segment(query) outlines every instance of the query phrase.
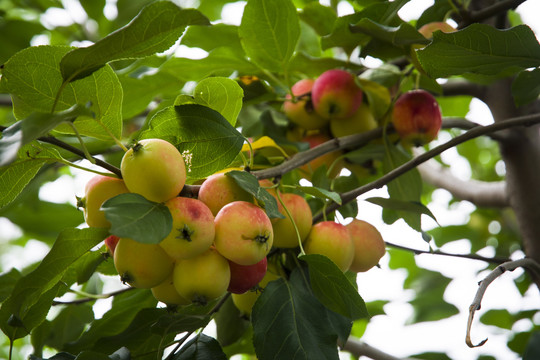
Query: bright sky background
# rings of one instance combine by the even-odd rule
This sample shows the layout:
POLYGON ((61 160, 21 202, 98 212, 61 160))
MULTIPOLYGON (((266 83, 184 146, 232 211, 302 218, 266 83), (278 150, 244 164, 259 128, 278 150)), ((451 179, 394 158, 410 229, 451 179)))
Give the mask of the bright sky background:
MULTIPOLYGON (((489 340, 482 348, 468 349, 464 340, 469 306, 477 290, 477 282, 485 277, 484 264, 476 261, 432 255, 420 255, 415 257, 419 266, 438 271, 447 276, 455 279, 449 286, 444 296, 445 300, 459 307, 460 315, 435 323, 423 323, 407 326, 403 325, 413 311, 407 302, 412 293, 401 290, 406 274, 404 270, 389 270, 387 255, 380 262, 381 268, 375 268, 358 276, 359 290, 365 301, 385 299, 392 302, 384 308, 388 316, 378 316, 372 319, 362 340, 395 356, 406 356, 416 352, 435 351, 447 352, 450 357, 461 360, 472 360, 482 353, 490 354, 501 360, 511 360, 520 358, 506 349, 506 336, 507 332, 480 324, 478 320, 481 314, 489 309, 507 309, 512 312, 528 309, 537 309, 539 301, 538 292, 534 289, 522 297, 515 289, 512 280, 522 274, 521 270, 504 274, 490 286, 484 297, 481 311, 477 313, 472 333, 474 343, 489 336, 489 340)), ((361 197, 359 218, 371 222, 379 229, 387 241, 419 249, 427 249, 426 244, 418 233, 412 230, 401 221, 389 226, 381 222, 381 208, 361 200, 368 197, 388 195, 384 189, 372 191, 361 197)), ((75 179, 65 176, 43 187, 39 197, 50 201, 75 203, 75 195, 81 195, 85 184, 93 174, 72 169, 75 179)), ((430 209, 442 225, 466 223, 473 206, 465 201, 446 209, 451 196, 445 190, 437 190, 434 194, 430 209)), ((0 255, 4 271, 13 266, 20 268, 25 265, 40 260, 48 248, 36 241, 31 241, 26 248, 10 248, 11 253, 0 255)), ((540 36, 540 0, 528 0, 517 9, 525 22, 540 36)), ((426 0, 415 0, 405 6, 399 13, 404 20, 416 18, 434 1, 426 0)), ((493 121, 484 104, 475 100, 468 118, 484 125, 493 121)), ((450 150, 443 154, 444 160, 453 163, 452 169, 458 177, 467 178, 468 166, 458 159, 456 151, 450 150)), ((4 218, 0 218, 0 242, 5 242, 21 233, 4 218)), ((229 23, 239 23, 244 2, 226 5, 229 23)), ((441 250, 453 253, 470 253, 468 241, 464 240, 444 246, 441 250)), ((71 19, 82 21, 74 0, 64 0, 71 19)), ((527 330, 531 325, 529 320, 521 320, 514 325, 514 330, 527 330)), ((111 291, 122 285, 113 278, 104 291, 111 291)), ((51 11, 50 18, 66 19, 66 12, 51 11)), ((340 8, 342 15, 351 12, 351 7, 344 3, 340 8)), ((106 307, 107 301, 102 301, 96 309, 98 313, 106 307)), ((480 254, 492 257, 493 252, 487 249, 480 254)), ((436 226, 428 217, 425 223, 430 227, 436 226)), ((439 141, 449 140, 445 135, 441 135, 439 141)), ((534 321, 540 324, 540 317, 534 321)), ((518 253, 516 257, 524 256, 518 253)))

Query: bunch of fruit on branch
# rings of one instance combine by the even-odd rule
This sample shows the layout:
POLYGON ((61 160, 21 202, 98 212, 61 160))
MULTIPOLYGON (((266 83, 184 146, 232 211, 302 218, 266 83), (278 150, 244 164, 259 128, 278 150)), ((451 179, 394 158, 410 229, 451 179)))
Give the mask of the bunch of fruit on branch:
MULTIPOLYGON (((346 225, 332 220, 324 220, 313 224, 313 214, 305 196, 295 192, 284 192, 269 179, 259 180, 259 186, 269 192, 275 199, 281 218, 270 218, 261 203, 224 170, 212 175, 202 181, 196 198, 179 196, 186 183, 186 166, 183 156, 173 144, 161 139, 145 139, 139 141, 123 155, 121 166, 122 179, 112 176, 97 175, 86 184, 83 201, 86 224, 92 227, 112 227, 101 206, 108 200, 123 193, 135 193, 152 202, 165 205, 172 217, 172 229, 166 237, 154 243, 143 243, 127 237, 110 236, 104 241, 114 260, 114 265, 123 282, 137 288, 151 289, 156 299, 168 305, 205 304, 231 291, 235 306, 248 315, 255 301, 268 282, 288 274, 281 267, 287 249, 295 249, 297 254, 320 254, 328 257, 341 271, 363 272, 378 264, 385 251, 384 241, 376 228, 365 221, 354 219, 346 225)), ((367 131, 378 126, 355 75, 346 70, 328 70, 315 80, 305 79, 297 82, 283 105, 283 112, 296 127, 311 134, 306 138, 311 147, 331 138, 367 131)), ((402 141, 409 144, 422 144, 435 139, 441 125, 441 114, 436 100, 427 91, 415 90, 401 95, 393 104, 392 122, 402 141)), ((325 162, 324 156, 311 162, 303 169, 306 175, 325 162)))

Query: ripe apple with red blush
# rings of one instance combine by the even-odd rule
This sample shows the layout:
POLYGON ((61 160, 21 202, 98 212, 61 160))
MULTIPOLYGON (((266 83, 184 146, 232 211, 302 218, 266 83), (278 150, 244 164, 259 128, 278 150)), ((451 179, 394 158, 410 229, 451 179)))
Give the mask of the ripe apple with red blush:
POLYGON ((328 123, 329 119, 320 115, 315 110, 311 98, 311 91, 314 83, 314 79, 302 79, 295 83, 291 88, 292 94, 297 97, 294 102, 291 95, 287 93, 286 100, 283 105, 283 111, 290 121, 304 129, 309 130, 313 130, 322 128, 328 123))
POLYGON ((354 245, 349 232, 345 225, 332 221, 322 221, 312 226, 312 228, 304 244, 304 249, 306 254, 318 254, 326 256, 331 260, 344 272, 348 270, 353 260, 354 252, 354 245))
POLYGON ((341 69, 333 69, 324 72, 317 78, 313 84, 311 95, 314 108, 319 115, 328 119, 339 118, 346 118, 352 115, 358 109, 362 102, 363 97, 363 93, 356 80, 356 75, 341 69))
POLYGON ((412 145, 419 146, 434 140, 437 136, 442 124, 442 117, 440 108, 435 98, 427 91, 420 89, 406 92, 399 97, 395 103, 392 114, 392 122, 404 145, 412 145))

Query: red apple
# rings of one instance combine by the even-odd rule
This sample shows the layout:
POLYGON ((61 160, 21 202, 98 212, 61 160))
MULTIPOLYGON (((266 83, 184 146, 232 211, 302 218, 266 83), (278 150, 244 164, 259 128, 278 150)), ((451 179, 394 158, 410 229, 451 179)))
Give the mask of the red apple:
POLYGON ((229 264, 231 275, 228 291, 235 294, 241 294, 246 292, 254 287, 262 280, 266 273, 267 269, 267 259, 265 256, 262 260, 255 264, 251 265, 243 265, 237 264, 229 260, 229 264))
POLYGON ((273 243, 273 233, 272 224, 269 218, 263 209, 252 203, 241 201, 235 201, 224 206, 218 213, 215 218, 215 235, 214 244, 217 250, 227 259, 241 265, 252 265, 262 260, 269 252, 273 243))
POLYGON ((214 222, 214 217, 210 209, 201 201, 197 199, 182 197, 176 197, 164 203, 169 209, 172 216, 173 222, 172 230, 168 236, 159 243, 169 256, 176 260, 193 257, 201 254, 207 250, 213 243, 215 233, 214 222))
POLYGON ((311 90, 313 86, 314 80, 310 79, 303 79, 295 83, 291 88, 292 94, 297 97, 296 101, 291 100, 292 96, 288 93, 286 97, 287 99, 283 105, 283 111, 290 121, 303 128, 309 130, 319 129, 326 125, 329 119, 321 116, 317 113, 313 107, 313 104, 311 100, 311 90))
POLYGON ((313 105, 317 113, 321 116, 328 119, 337 118, 346 118, 352 115, 362 103, 363 93, 356 81, 356 76, 347 71, 339 69, 332 69, 321 74, 315 81, 312 88, 312 99, 313 105))
POLYGON ((120 238, 119 237, 114 235, 109 235, 104 241, 105 244, 108 251, 111 256, 114 256, 114 252, 117 244, 120 238))
POLYGON ((324 221, 314 224, 304 244, 305 254, 320 254, 326 256, 331 260, 344 272, 348 270, 353 260, 354 252, 354 245, 348 230, 344 225, 331 221, 324 221))
POLYGON ((354 257, 349 270, 356 272, 364 272, 377 265, 379 261, 386 252, 385 243, 379 231, 374 226, 367 222, 359 219, 355 219, 345 227, 348 229, 354 244, 354 257))
POLYGON ((401 95, 395 103, 392 115, 392 122, 403 143, 407 145, 412 144, 417 146, 425 144, 435 139, 437 136, 442 124, 442 115, 438 104, 436 100, 431 94, 424 90, 419 89, 407 92, 401 95))
MULTIPOLYGON (((308 203, 302 196, 292 193, 281 194, 281 198, 287 209, 290 213, 298 230, 301 242, 305 240, 311 229, 312 223, 312 213, 308 203)), ((282 212, 285 217, 284 219, 278 219, 273 223, 274 239, 273 246, 281 248, 294 248, 299 246, 298 238, 292 222, 287 212, 284 209, 282 212)))

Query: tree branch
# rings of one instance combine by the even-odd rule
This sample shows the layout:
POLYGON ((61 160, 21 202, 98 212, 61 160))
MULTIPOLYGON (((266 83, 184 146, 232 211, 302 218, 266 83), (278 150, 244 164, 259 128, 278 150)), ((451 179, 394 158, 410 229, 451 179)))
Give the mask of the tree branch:
POLYGON ((363 356, 376 360, 416 360, 413 358, 399 358, 384 352, 367 344, 364 342, 356 340, 350 337, 345 344, 341 349, 352 354, 356 358, 363 356))
POLYGON ((483 280, 479 283, 479 287, 472 303, 469 308, 469 315, 467 325, 466 338, 465 340, 467 345, 472 348, 484 345, 488 339, 486 338, 476 345, 472 343, 471 336, 471 328, 475 312, 481 308, 481 302, 488 286, 497 278, 507 271, 512 271, 520 267, 525 268, 538 275, 540 275, 540 264, 529 258, 525 258, 506 262, 498 266, 483 280))
POLYGON ((462 19, 459 23, 458 29, 463 28, 473 23, 480 22, 511 9, 514 9, 527 0, 501 0, 487 7, 474 11, 469 11, 462 8, 460 4, 457 4, 453 1, 454 4, 458 7, 459 11, 459 15, 462 19))
POLYGON ((455 81, 450 81, 442 85, 443 95, 448 96, 470 95, 481 100, 484 100, 486 88, 485 86, 473 83, 466 81, 459 80, 455 81))
POLYGON ((475 180, 462 180, 456 177, 446 168, 445 168, 432 159, 431 159, 417 167, 423 179, 435 187, 444 189, 450 192, 456 199, 468 201, 479 207, 490 207, 503 208, 509 206, 508 197, 506 191, 506 184, 504 181, 494 182, 487 182, 475 180))
POLYGON ((489 263, 500 264, 510 261, 510 258, 500 257, 485 257, 480 255, 474 254, 455 254, 443 252, 439 250, 423 250, 415 249, 395 244, 385 241, 386 245, 399 249, 412 252, 417 255, 422 254, 426 254, 446 256, 453 257, 463 258, 467 259, 484 261, 489 263))
MULTIPOLYGON (((540 113, 508 119, 504 121, 495 123, 487 126, 478 126, 454 138, 449 141, 434 148, 414 158, 400 166, 394 169, 378 179, 370 183, 348 192, 340 194, 342 201, 342 205, 340 205, 334 202, 328 205, 325 210, 327 214, 331 213, 343 205, 354 200, 359 196, 371 190, 380 188, 391 181, 430 159, 457 145, 474 138, 510 128, 521 126, 530 126, 540 122, 540 113)), ((323 217, 322 213, 314 215, 314 221, 317 221, 323 217)))

